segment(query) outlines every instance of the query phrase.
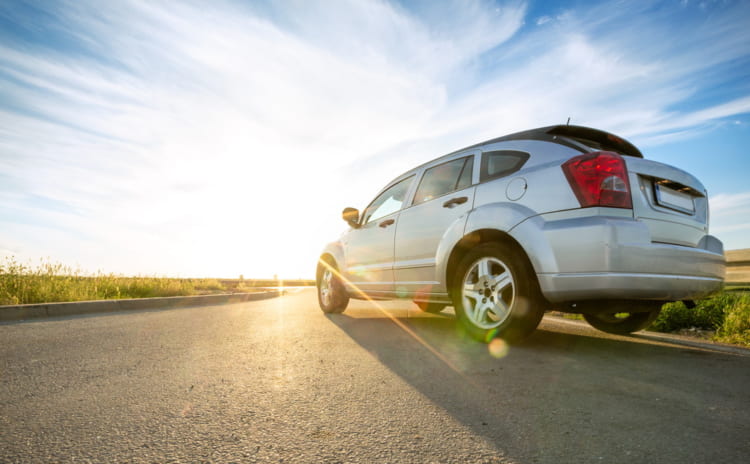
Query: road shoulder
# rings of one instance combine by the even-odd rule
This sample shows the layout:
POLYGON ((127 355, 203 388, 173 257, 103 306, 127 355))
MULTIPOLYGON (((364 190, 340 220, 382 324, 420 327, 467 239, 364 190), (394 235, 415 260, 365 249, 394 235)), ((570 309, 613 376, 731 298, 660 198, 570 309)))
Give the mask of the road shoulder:
POLYGON ((65 316, 128 311, 137 310, 150 310, 184 308, 186 307, 216 305, 262 300, 279 296, 286 293, 282 290, 272 290, 260 292, 187 296, 129 299, 52 303, 0 306, 0 322, 14 322, 65 316))

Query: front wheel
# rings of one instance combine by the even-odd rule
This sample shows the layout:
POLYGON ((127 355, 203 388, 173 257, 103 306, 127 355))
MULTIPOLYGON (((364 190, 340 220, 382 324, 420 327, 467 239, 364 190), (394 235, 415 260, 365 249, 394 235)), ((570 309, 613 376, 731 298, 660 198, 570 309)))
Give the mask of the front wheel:
POLYGON ((625 335, 645 329, 657 318, 661 310, 661 303, 644 302, 620 303, 612 303, 613 308, 605 313, 587 314, 583 314, 584 319, 593 327, 601 331, 612 334, 625 335))
POLYGON ((342 313, 346 308, 349 302, 349 295, 347 294, 343 284, 338 276, 338 272, 332 264, 322 260, 318 265, 316 280, 319 305, 322 311, 326 313, 342 313))
POLYGON ((530 263, 516 251, 507 245, 500 243, 486 243, 473 248, 459 263, 454 281, 452 296, 457 316, 469 335, 478 340, 488 343, 496 336, 510 342, 517 341, 529 335, 538 325, 544 313, 543 299, 530 263))

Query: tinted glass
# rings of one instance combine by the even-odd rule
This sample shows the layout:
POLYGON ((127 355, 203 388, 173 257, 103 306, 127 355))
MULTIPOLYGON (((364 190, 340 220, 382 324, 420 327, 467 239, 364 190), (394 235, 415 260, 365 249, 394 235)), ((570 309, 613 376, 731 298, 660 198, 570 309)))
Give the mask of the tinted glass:
POLYGON ((365 211, 363 223, 364 224, 388 215, 398 211, 402 208, 405 196, 412 181, 415 176, 411 176, 395 184, 382 193, 370 204, 365 211))
POLYGON ((497 151, 487 152, 482 154, 482 166, 480 180, 483 181, 508 175, 519 170, 528 159, 530 154, 523 152, 506 150, 504 151, 497 151))
POLYGON ((468 187, 471 183, 471 167, 473 164, 470 157, 455 160, 436 166, 425 171, 415 197, 414 204, 418 204, 427 201, 458 189, 468 187))

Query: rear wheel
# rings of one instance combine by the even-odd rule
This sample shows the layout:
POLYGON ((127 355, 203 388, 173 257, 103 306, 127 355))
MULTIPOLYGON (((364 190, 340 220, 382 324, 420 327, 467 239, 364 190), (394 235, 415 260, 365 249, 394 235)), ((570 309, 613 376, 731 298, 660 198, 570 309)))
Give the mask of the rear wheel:
POLYGON ((413 302, 419 307, 422 311, 430 313, 438 313, 442 311, 447 305, 442 303, 432 302, 418 301, 413 302))
POLYGON ((473 248, 459 263, 454 282, 452 296, 457 316, 469 335, 476 339, 487 343, 494 338, 498 337, 510 342, 517 341, 530 334, 538 325, 544 313, 543 300, 534 274, 528 261, 509 246, 501 243, 486 243, 473 248))
POLYGON ((588 314, 583 314, 584 319, 593 327, 599 330, 607 333, 623 335, 629 334, 647 328, 658 316, 661 310, 662 302, 616 302, 611 304, 612 308, 608 311, 604 313, 588 314))
POLYGON ((316 284, 317 282, 317 290, 319 305, 322 311, 326 313, 342 313, 347 307, 349 300, 349 295, 347 294, 343 284, 338 276, 338 272, 334 265, 328 262, 320 262, 318 266, 316 284))

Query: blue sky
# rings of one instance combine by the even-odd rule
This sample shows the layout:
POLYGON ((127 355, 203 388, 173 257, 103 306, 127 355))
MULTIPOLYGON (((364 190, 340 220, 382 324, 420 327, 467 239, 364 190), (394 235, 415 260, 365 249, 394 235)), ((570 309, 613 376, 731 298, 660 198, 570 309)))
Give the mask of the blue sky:
POLYGON ((346 228, 339 214, 344 206, 363 207, 386 182, 414 165, 477 142, 515 131, 567 121, 603 129, 628 138, 650 158, 680 167, 700 177, 710 194, 712 230, 729 249, 750 248, 750 1, 636 1, 518 2, 484 1, 406 2, 335 0, 177 2, 24 1, 0 0, 0 253, 25 261, 46 258, 92 271, 183 276, 312 276, 320 248, 346 228))

